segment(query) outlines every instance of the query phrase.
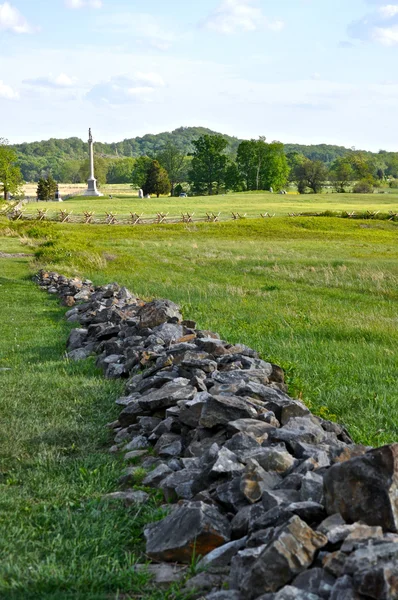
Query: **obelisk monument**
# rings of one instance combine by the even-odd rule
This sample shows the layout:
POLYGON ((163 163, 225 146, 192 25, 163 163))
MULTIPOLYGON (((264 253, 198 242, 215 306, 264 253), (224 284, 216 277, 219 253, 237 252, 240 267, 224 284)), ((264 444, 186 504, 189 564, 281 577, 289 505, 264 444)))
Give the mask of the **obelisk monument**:
POLYGON ((103 196, 97 189, 97 182, 95 178, 94 169, 94 144, 91 129, 90 127, 89 132, 89 138, 88 142, 89 148, 90 175, 88 181, 88 187, 84 195, 87 196, 103 196))

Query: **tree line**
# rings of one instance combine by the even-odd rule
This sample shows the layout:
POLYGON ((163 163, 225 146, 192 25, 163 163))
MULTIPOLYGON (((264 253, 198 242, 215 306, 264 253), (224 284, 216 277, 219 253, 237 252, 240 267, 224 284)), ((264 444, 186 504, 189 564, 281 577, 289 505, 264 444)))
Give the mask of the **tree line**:
MULTIPOLYGON (((126 183, 135 188, 142 188, 145 195, 178 195, 184 192, 197 195, 212 195, 234 191, 253 191, 260 190, 283 191, 289 184, 295 184, 299 193, 319 193, 325 185, 332 185, 336 192, 352 191, 362 193, 369 193, 386 181, 393 187, 397 186, 398 172, 398 153, 380 152, 376 154, 352 150, 344 156, 338 156, 329 166, 320 160, 313 160, 296 150, 287 152, 286 146, 277 141, 267 142, 265 137, 242 141, 237 145, 235 154, 231 153, 228 141, 223 135, 206 133, 191 142, 191 151, 187 153, 169 141, 155 155, 114 159, 109 159, 95 155, 95 172, 98 183, 126 183)), ((6 141, 0 139, 0 187, 5 197, 10 194, 16 195, 23 181, 17 153, 6 141)), ((56 178, 50 172, 39 178, 38 195, 41 199, 48 199, 53 195, 56 178)), ((89 160, 77 161, 75 176, 68 180, 77 183, 86 181, 89 176, 89 160)))

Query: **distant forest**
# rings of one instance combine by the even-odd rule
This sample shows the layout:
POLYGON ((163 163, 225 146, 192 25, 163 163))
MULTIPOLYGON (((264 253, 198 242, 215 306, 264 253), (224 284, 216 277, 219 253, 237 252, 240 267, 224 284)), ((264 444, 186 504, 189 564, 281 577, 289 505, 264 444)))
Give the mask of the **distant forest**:
MULTIPOLYGON (((46 141, 18 144, 12 146, 17 153, 18 161, 24 180, 29 181, 38 181, 41 177, 51 175, 56 180, 62 183, 77 183, 85 180, 85 176, 87 153, 87 143, 78 138, 52 139, 46 141)), ((124 158, 136 158, 142 156, 154 157, 165 148, 168 143, 172 143, 180 152, 189 155, 194 151, 193 141, 206 134, 217 134, 213 130, 201 127, 182 127, 171 132, 167 132, 154 135, 150 134, 109 144, 98 142, 94 143, 96 155, 110 164, 124 158)), ((285 154, 298 153, 314 161, 320 161, 329 167, 336 159, 346 156, 355 151, 344 147, 326 144, 314 145, 284 144, 285 154)), ((218 133, 228 142, 226 152, 234 160, 241 140, 237 138, 218 133)), ((398 153, 386 153, 380 152, 386 155, 393 155, 397 161, 398 153)), ((369 156, 381 156, 366 151, 369 156)))

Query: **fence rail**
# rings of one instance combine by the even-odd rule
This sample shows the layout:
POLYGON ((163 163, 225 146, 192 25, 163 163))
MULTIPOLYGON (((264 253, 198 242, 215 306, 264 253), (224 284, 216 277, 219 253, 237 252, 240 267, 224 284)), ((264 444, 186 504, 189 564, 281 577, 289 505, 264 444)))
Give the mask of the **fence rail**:
MULTIPOLYGON (((171 216, 167 213, 160 212, 150 216, 133 212, 128 215, 118 215, 111 211, 105 212, 105 216, 101 215, 96 216, 94 212, 87 211, 82 214, 75 214, 71 211, 64 209, 53 211, 43 208, 38 209, 33 213, 29 212, 19 204, 9 205, 0 210, 0 215, 7 216, 10 220, 17 221, 21 220, 28 221, 44 221, 93 225, 146 225, 175 224, 179 223, 190 224, 202 222, 213 223, 257 218, 270 219, 277 215, 266 212, 258 214, 248 215, 233 211, 229 214, 207 212, 202 217, 194 213, 182 213, 178 216, 171 216)), ((317 212, 288 213, 287 218, 308 217, 333 217, 355 219, 375 219, 393 221, 398 221, 398 212, 390 211, 386 214, 379 211, 366 211, 361 212, 349 211, 331 212, 333 211, 317 212)))

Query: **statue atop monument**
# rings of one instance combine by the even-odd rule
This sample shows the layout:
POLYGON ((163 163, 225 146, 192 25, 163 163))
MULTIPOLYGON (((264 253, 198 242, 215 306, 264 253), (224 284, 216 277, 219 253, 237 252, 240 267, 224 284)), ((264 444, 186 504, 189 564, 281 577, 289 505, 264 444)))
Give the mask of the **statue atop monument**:
POLYGON ((89 128, 89 137, 88 141, 89 149, 89 155, 90 175, 88 181, 88 187, 84 195, 87 196, 100 196, 104 195, 97 191, 97 182, 95 178, 94 169, 94 145, 92 133, 91 128, 89 128))

